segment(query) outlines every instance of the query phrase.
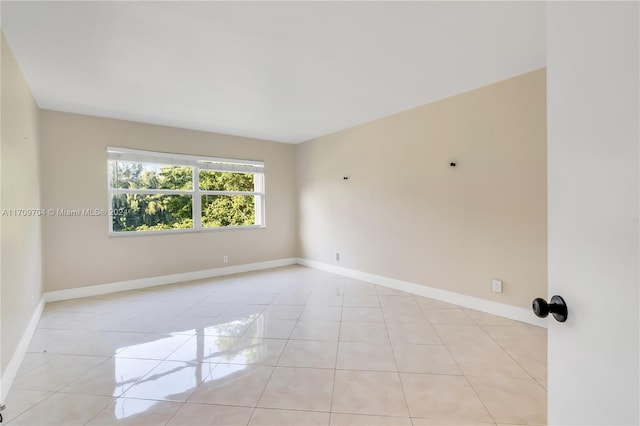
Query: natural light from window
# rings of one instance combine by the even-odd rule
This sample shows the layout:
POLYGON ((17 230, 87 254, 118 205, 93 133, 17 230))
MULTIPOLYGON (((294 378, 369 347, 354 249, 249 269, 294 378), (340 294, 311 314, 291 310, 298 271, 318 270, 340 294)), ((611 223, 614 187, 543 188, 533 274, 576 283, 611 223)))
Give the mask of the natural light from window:
POLYGON ((264 227, 264 162, 258 161, 227 159, 178 154, 173 154, 109 147, 107 151, 108 163, 108 187, 110 210, 110 234, 125 234, 147 232, 171 232, 239 228, 255 228, 264 227))

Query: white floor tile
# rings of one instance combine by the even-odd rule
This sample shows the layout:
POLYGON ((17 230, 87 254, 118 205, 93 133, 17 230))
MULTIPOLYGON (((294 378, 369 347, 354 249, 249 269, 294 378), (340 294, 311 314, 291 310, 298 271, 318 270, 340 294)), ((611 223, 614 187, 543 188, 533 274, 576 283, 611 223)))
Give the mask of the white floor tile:
POLYGON ((321 425, 435 425, 512 423, 537 424, 546 422, 546 330, 458 306, 317 270, 294 266, 46 304, 42 318, 6 401, 5 419, 10 425, 71 424, 110 425, 130 424, 321 425))

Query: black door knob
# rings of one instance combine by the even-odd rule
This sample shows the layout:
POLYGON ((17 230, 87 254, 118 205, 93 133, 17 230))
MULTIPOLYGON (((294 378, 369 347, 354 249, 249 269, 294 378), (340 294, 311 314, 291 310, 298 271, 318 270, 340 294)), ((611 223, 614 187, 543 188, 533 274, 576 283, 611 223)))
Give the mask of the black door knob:
POLYGON ((554 295, 548 304, 543 298, 535 298, 532 303, 532 308, 535 315, 541 318, 546 318, 550 312, 558 322, 564 322, 567 320, 568 312, 567 306, 562 296, 554 295))

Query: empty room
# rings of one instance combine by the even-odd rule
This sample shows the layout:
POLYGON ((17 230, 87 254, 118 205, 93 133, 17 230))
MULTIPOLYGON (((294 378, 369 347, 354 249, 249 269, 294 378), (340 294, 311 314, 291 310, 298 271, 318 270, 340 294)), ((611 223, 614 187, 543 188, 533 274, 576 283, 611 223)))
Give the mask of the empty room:
POLYGON ((640 425, 640 290, 640 2, 557 2, 107 1, 1 1, 0 423, 11 425, 640 425))

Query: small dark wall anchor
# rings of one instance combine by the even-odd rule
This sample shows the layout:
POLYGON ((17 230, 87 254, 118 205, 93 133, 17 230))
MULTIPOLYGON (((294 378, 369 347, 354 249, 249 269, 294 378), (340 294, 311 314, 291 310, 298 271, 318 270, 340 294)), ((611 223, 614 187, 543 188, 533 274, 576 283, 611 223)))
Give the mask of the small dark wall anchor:
POLYGON ((562 296, 554 295, 548 304, 543 298, 535 298, 532 303, 532 308, 535 315, 541 318, 546 318, 550 312, 558 322, 566 322, 568 315, 568 308, 562 296))
POLYGON ((456 167, 457 164, 454 162, 450 162, 450 167, 456 167))
POLYGON ((343 180, 347 180, 350 178, 347 176, 343 176, 343 180))

